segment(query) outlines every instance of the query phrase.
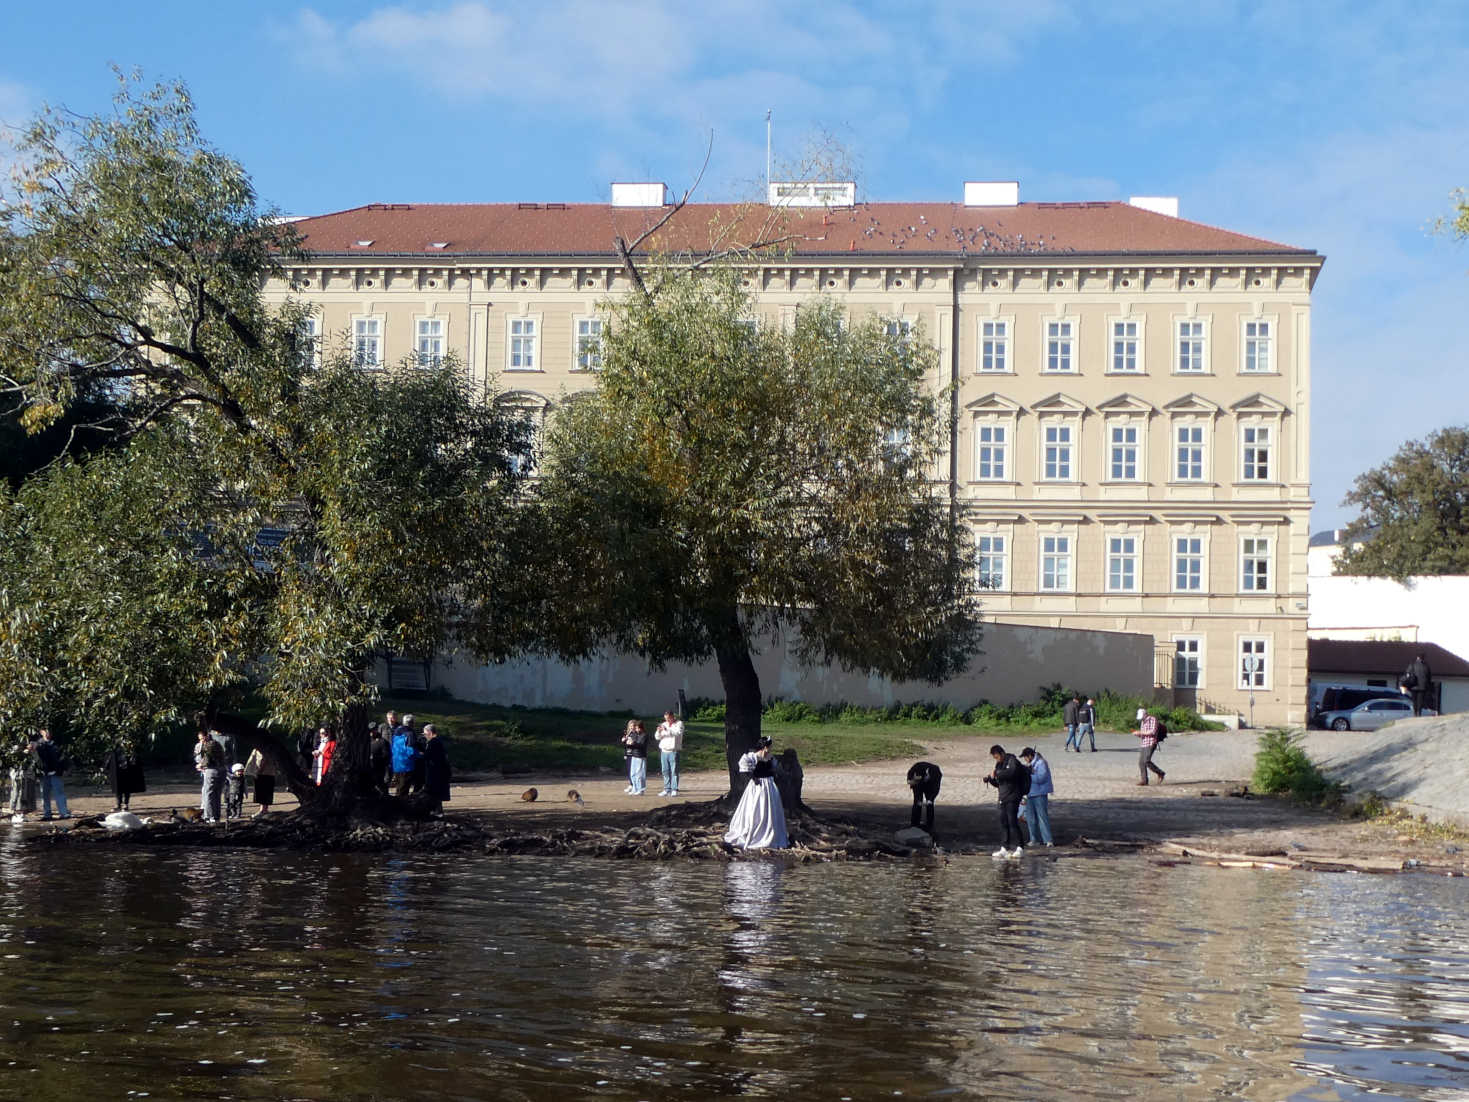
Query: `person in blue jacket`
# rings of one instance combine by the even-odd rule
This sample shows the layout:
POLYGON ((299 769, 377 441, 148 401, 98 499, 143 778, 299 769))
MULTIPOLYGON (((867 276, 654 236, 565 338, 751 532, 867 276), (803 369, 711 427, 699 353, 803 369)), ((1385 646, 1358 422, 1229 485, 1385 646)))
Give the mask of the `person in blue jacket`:
POLYGON ((410 727, 403 725, 396 728, 393 732, 391 743, 391 764, 394 786, 394 794, 400 798, 406 797, 410 789, 421 752, 417 746, 415 734, 410 727))
POLYGON ((1031 845, 1041 844, 1049 848, 1054 845, 1047 800, 1054 789, 1049 764, 1043 756, 1032 748, 1026 747, 1020 754, 1020 761, 1030 769, 1031 779, 1030 790, 1023 800, 1031 845))

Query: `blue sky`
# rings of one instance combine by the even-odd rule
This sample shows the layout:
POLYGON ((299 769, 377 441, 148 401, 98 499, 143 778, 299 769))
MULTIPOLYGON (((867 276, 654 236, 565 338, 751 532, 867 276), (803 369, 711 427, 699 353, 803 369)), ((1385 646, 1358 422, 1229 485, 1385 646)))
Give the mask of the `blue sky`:
POLYGON ((264 200, 289 213, 315 213, 375 201, 605 201, 611 179, 663 179, 678 189, 690 183, 713 130, 715 151, 700 194, 707 198, 746 196, 765 171, 765 111, 773 108, 776 160, 797 158, 815 134, 828 131, 850 152, 864 197, 888 200, 958 200, 964 179, 1020 179, 1022 200, 1112 200, 1135 194, 1179 195, 1182 216, 1326 253, 1314 307, 1313 473, 1316 529, 1347 520, 1339 502, 1357 473, 1438 426, 1469 423, 1469 385, 1460 316, 1469 302, 1469 248, 1426 232, 1450 207, 1450 189, 1469 185, 1469 119, 1462 110, 1469 62, 1469 7, 1460 0, 1385 3, 1075 0, 873 3, 701 0, 396 3, 109 3, 75 0, 64 9, 14 2, 0 12, 0 120, 15 124, 45 101, 88 113, 103 109, 114 85, 109 63, 190 85, 206 135, 248 167, 264 200))

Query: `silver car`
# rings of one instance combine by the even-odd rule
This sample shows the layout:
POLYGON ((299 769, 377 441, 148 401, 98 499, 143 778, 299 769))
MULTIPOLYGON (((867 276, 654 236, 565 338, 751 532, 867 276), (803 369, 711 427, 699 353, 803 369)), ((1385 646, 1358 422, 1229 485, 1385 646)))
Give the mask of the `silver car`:
POLYGON ((1381 698, 1366 701, 1352 708, 1328 712, 1321 715, 1319 720, 1321 727, 1339 731, 1365 731, 1376 730, 1396 720, 1411 717, 1413 713, 1411 704, 1401 699, 1381 698))

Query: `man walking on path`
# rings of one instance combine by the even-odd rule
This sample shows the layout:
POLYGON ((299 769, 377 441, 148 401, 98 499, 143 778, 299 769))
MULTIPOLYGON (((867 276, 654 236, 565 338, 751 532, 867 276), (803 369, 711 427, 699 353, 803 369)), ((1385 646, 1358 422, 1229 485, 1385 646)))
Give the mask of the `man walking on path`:
POLYGON ((1414 716, 1421 716, 1425 701, 1431 701, 1431 671, 1423 654, 1418 654, 1407 668, 1403 680, 1403 687, 1411 694, 1414 716))
POLYGON ((1020 858, 1023 854, 1018 817, 1019 804, 1028 789, 1029 772, 1013 754, 1009 754, 997 743, 989 749, 996 766, 983 780, 997 789, 1002 831, 1002 846, 991 855, 998 858, 1020 858))
POLYGON ((656 728, 655 733, 660 751, 660 768, 663 781, 663 789, 659 796, 677 796, 679 783, 678 762, 684 739, 684 723, 671 711, 665 711, 664 722, 656 728))
POLYGON ((1090 752, 1097 752, 1095 742, 1095 722, 1096 716, 1094 699, 1088 698, 1078 711, 1078 732, 1076 740, 1077 752, 1081 752, 1081 742, 1084 737, 1088 739, 1090 744, 1090 752))
POLYGON ((1139 758, 1139 767, 1141 778, 1136 786, 1147 786, 1149 782, 1149 770, 1156 775, 1160 784, 1167 774, 1152 762, 1153 754, 1163 734, 1160 730, 1160 721, 1148 712, 1146 708, 1138 708, 1137 715, 1139 729, 1133 732, 1141 741, 1141 748, 1139 758))
POLYGON ((1079 733, 1079 714, 1081 707, 1081 702, 1078 694, 1073 693, 1072 697, 1065 704, 1063 710, 1063 722, 1065 726, 1067 736, 1064 749, 1069 750, 1075 747, 1076 752, 1080 753, 1081 749, 1079 733))
POLYGON ((44 728, 39 731, 40 737, 34 748, 39 762, 43 805, 43 821, 53 819, 51 807, 54 798, 57 810, 57 817, 64 820, 70 818, 62 777, 65 765, 60 747, 54 741, 49 729, 44 728))

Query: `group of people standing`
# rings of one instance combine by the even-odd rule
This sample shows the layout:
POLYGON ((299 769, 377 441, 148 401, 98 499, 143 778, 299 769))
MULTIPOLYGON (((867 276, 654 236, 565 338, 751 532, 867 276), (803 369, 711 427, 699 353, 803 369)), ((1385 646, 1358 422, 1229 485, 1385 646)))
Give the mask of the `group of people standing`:
MULTIPOLYGON (((660 769, 663 789, 658 794, 663 797, 675 797, 679 795, 679 757, 683 747, 685 732, 683 721, 671 711, 666 711, 662 723, 656 728, 653 736, 660 753, 660 769)), ((628 722, 622 738, 628 775, 628 786, 623 790, 625 794, 640 796, 646 791, 648 739, 643 722, 637 718, 628 722)))
POLYGON ((381 796, 392 795, 403 800, 415 795, 428 802, 430 814, 442 814, 442 804, 450 800, 452 770, 445 744, 434 723, 425 724, 419 730, 414 714, 404 714, 400 719, 396 712, 388 711, 383 722, 370 724, 369 763, 374 785, 381 796))
POLYGON ((22 817, 35 810, 38 792, 43 806, 42 820, 69 819, 71 815, 67 802, 63 779, 69 763, 49 729, 41 728, 35 739, 28 739, 22 744, 19 761, 10 770, 11 785, 10 808, 13 816, 22 817))

